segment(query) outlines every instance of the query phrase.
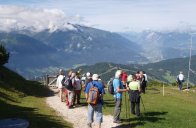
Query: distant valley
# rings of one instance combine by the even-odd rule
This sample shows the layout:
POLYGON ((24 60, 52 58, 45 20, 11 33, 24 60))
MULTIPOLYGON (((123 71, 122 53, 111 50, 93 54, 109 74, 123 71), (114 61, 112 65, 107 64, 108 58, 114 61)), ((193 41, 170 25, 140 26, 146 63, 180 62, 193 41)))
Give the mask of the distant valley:
MULTIPOLYGON (((102 62, 107 62, 126 65, 129 64, 145 64, 173 58, 184 58, 189 56, 189 52, 190 36, 186 33, 180 33, 176 32, 164 33, 148 31, 139 33, 119 33, 121 34, 101 30, 89 27, 79 25, 69 24, 73 28, 70 30, 58 30, 52 31, 49 29, 37 32, 26 29, 22 30, 15 30, 8 32, 0 32, 0 41, 6 48, 10 53, 10 59, 8 64, 6 64, 7 67, 17 72, 27 79, 32 79, 48 74, 56 73, 59 68, 67 69, 74 68, 84 65, 90 65, 102 62)), ((195 43, 193 43, 192 54, 196 54, 196 48, 195 43)))

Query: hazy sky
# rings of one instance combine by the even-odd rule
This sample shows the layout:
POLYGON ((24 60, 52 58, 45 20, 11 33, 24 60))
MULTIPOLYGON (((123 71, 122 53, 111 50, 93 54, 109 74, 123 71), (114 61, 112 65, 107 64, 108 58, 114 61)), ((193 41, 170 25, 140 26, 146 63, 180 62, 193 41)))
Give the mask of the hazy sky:
POLYGON ((0 26, 4 29, 10 28, 13 24, 19 27, 23 25, 27 26, 30 25, 38 26, 41 30, 42 28, 55 25, 60 28, 63 23, 66 22, 76 23, 90 26, 101 29, 115 32, 126 31, 139 31, 148 29, 159 30, 172 30, 181 29, 186 30, 195 29, 196 23, 196 0, 0 0, 0 26))

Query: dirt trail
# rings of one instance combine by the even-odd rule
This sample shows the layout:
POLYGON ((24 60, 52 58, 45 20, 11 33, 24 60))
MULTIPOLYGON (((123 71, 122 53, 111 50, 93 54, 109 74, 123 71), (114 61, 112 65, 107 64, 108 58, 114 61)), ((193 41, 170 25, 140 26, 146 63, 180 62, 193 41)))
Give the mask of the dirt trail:
MULTIPOLYGON (((57 94, 53 93, 56 95, 49 96, 46 100, 47 104, 55 110, 56 110, 59 115, 63 117, 66 121, 73 123, 74 128, 87 128, 87 108, 84 106, 80 107, 76 107, 72 109, 68 109, 65 104, 64 102, 60 102, 60 100, 57 94)), ((118 126, 117 124, 113 123, 113 117, 111 116, 105 116, 104 114, 103 119, 102 128, 110 128, 118 126)), ((55 92, 57 92, 57 89, 51 89, 55 92)), ((92 127, 95 128, 95 124, 94 122, 92 127)))

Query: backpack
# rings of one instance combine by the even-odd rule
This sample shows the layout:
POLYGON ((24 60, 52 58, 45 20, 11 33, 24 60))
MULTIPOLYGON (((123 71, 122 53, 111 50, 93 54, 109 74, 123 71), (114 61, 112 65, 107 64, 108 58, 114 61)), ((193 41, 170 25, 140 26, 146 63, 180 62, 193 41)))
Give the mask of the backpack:
POLYGON ((91 83, 91 88, 89 90, 87 99, 87 103, 92 105, 96 105, 99 98, 99 91, 97 87, 91 82, 90 85, 91 83))
POLYGON ((114 92, 113 79, 109 81, 108 84, 108 90, 109 94, 110 94, 114 95, 115 93, 114 92))
POLYGON ((72 91, 74 90, 74 88, 72 84, 72 79, 69 77, 64 77, 61 82, 64 87, 69 90, 72 91))

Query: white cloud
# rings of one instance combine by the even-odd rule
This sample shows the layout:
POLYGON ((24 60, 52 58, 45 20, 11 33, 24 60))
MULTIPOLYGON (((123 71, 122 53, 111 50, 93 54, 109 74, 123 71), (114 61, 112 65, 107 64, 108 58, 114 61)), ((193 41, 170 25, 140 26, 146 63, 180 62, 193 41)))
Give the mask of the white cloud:
POLYGON ((32 29, 35 31, 40 31, 44 29, 50 29, 50 31, 55 31, 56 29, 69 30, 73 30, 75 29, 69 22, 74 20, 79 22, 81 19, 78 15, 74 16, 69 16, 65 14, 65 12, 59 9, 48 9, 32 8, 28 8, 20 6, 0 6, 0 30, 3 31, 8 31, 16 29, 18 30, 25 29, 32 29))
MULTIPOLYGON (((100 29, 112 31, 126 31, 133 30, 138 31, 146 29, 159 30, 167 30, 182 29, 180 28, 186 29, 193 28, 193 26, 196 26, 196 18, 194 15, 196 11, 195 4, 196 6, 196 0, 81 0, 46 0, 42 1, 38 0, 22 0, 18 1, 14 0, 5 1, 5 0, 0 4, 15 5, 19 5, 24 7, 12 6, 12 9, 6 7, 4 8, 0 7, 0 18, 2 22, 6 21, 8 28, 13 25, 19 24, 18 21, 23 21, 19 25, 30 24, 37 25, 39 29, 49 26, 54 29, 59 28, 59 24, 63 24, 62 21, 82 24, 89 26, 92 26, 100 29), (23 17, 28 17, 27 20, 23 17), (29 19, 33 20, 34 22, 28 20, 29 19), (34 9, 35 7, 40 9, 34 9), (13 19, 13 15, 15 16, 13 19)), ((67 28, 67 25, 63 26, 67 28)))

